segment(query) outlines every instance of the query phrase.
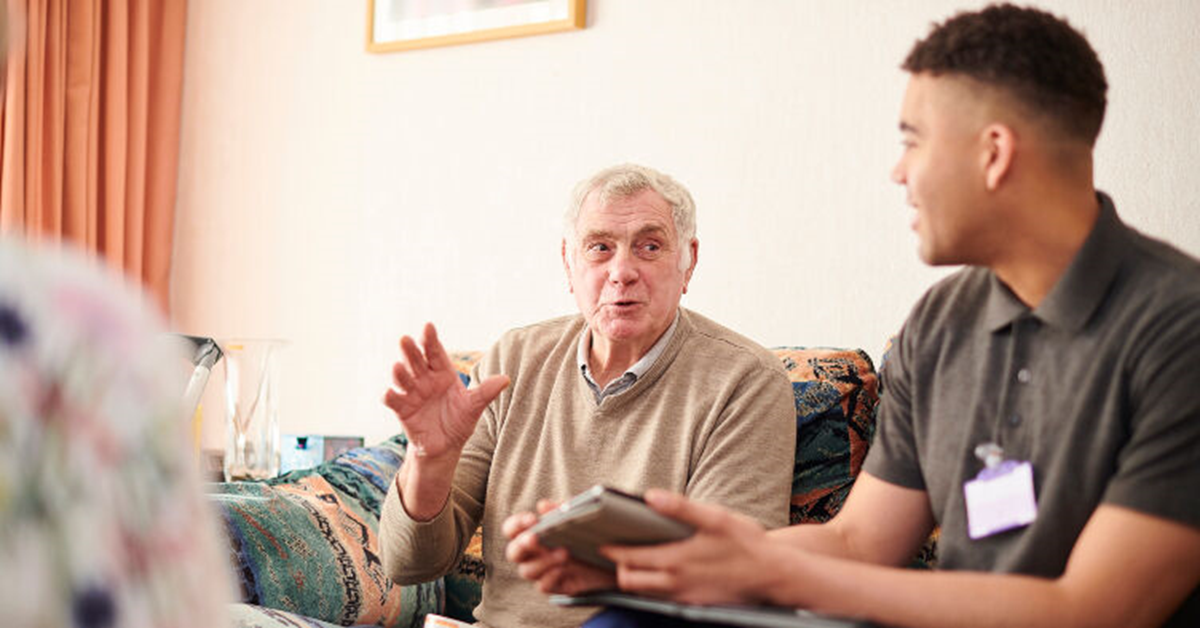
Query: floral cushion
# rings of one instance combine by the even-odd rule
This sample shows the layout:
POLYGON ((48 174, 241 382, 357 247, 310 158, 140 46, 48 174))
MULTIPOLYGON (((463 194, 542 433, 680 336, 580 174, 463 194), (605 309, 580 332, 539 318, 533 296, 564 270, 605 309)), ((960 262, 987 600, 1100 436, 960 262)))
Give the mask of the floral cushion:
POLYGON ((403 460, 406 442, 402 434, 376 446, 351 450, 312 469, 298 470, 264 482, 236 482, 212 485, 212 497, 220 507, 244 602, 339 625, 368 624, 389 627, 421 626, 425 614, 442 609, 444 595, 441 581, 401 587, 389 581, 379 560, 378 517, 388 487, 403 460))

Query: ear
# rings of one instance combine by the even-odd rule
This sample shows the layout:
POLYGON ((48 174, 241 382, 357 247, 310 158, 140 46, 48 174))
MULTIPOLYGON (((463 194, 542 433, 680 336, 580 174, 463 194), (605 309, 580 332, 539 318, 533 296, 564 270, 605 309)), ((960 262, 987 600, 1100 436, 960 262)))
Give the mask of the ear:
POLYGON ((990 192, 995 192, 1009 173, 1013 164, 1016 147, 1016 134, 1010 126, 995 122, 984 129, 982 139, 984 146, 982 158, 986 189, 990 192))
POLYGON ((691 254, 691 262, 688 268, 686 269, 685 274, 682 293, 686 295, 688 286, 698 260, 698 238, 693 238, 690 243, 689 246, 691 254))
POLYGON ((561 255, 563 266, 567 279, 569 293, 573 293, 573 289, 571 268, 567 248, 567 243, 564 237, 561 246, 561 255))

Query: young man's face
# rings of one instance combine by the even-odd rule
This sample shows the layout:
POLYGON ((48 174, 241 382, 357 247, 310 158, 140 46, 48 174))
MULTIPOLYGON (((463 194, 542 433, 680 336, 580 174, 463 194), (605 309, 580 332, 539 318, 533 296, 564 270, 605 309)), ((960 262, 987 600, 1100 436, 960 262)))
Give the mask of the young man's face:
POLYGON ((986 207, 982 205, 986 191, 983 169, 986 165, 982 142, 986 116, 977 91, 965 79, 943 76, 937 77, 925 73, 912 75, 903 101, 900 122, 904 150, 891 175, 894 181, 905 186, 909 203, 916 211, 911 227, 918 234, 920 259, 931 265, 980 263, 984 251, 981 247, 988 232, 986 207))
POLYGON ((639 355, 647 351, 672 322, 696 261, 694 239, 690 267, 679 268, 682 252, 678 245, 678 237, 670 205, 654 190, 645 190, 630 197, 601 202, 597 192, 589 194, 582 205, 576 226, 576 242, 564 244, 564 261, 567 265, 568 278, 578 306, 593 332, 593 348, 624 347, 639 355), (565 246, 574 246, 569 253, 565 246))

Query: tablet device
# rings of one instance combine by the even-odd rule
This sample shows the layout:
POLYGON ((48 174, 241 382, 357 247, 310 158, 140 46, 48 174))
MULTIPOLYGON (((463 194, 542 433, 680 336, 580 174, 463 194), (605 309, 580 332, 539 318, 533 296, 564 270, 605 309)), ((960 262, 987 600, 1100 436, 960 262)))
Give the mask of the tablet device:
POLYGON ((690 536, 694 532, 691 526, 665 516, 651 509, 642 498, 607 487, 597 485, 575 496, 556 509, 544 514, 531 529, 542 545, 553 548, 565 547, 575 559, 612 571, 616 566, 598 553, 598 547, 605 545, 650 545, 681 540, 690 536))
POLYGON ((561 606, 612 606, 661 614, 693 621, 739 626, 769 628, 870 628, 872 624, 858 620, 823 615, 800 609, 768 606, 719 605, 709 606, 684 604, 618 592, 605 591, 576 596, 550 595, 550 603, 561 606))

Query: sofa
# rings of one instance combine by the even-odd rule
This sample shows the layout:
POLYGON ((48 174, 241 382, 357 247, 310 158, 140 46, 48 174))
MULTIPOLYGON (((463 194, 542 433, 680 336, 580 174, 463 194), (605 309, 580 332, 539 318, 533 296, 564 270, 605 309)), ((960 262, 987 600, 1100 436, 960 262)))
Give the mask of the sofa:
MULTIPOLYGON (((405 457, 407 441, 401 434, 376 445, 352 450, 314 468, 296 471, 266 481, 213 484, 210 495, 220 511, 232 565, 237 574, 241 602, 231 608, 234 626, 272 628, 291 626, 378 625, 393 628, 419 626, 430 611, 467 621, 479 599, 484 572, 478 531, 454 572, 434 582, 405 586, 394 585, 384 574, 379 558, 378 519, 384 495, 405 457)), ((796 412, 797 444, 793 467, 778 471, 793 475, 790 523, 822 522, 833 516, 842 505, 862 465, 873 436, 880 389, 879 377, 869 357, 863 351, 820 348, 775 348, 793 384, 796 412)), ((480 352, 452 353, 455 366, 465 383, 480 352)), ((932 563, 934 545, 929 543, 915 562, 918 567, 932 563)))

